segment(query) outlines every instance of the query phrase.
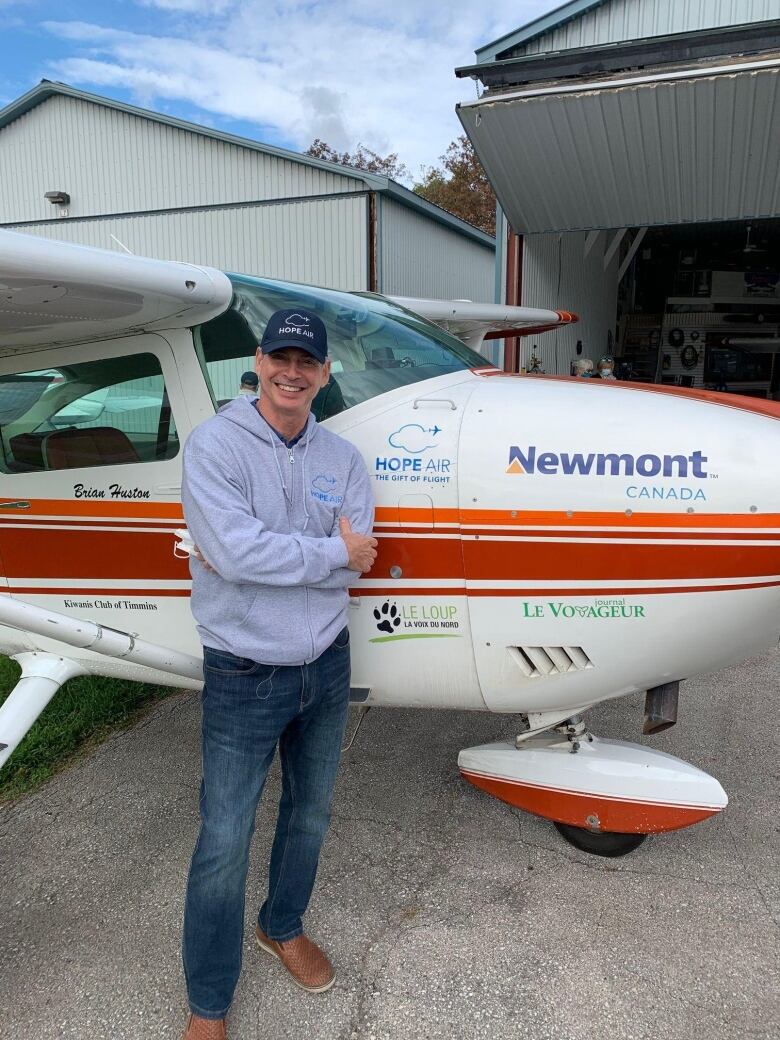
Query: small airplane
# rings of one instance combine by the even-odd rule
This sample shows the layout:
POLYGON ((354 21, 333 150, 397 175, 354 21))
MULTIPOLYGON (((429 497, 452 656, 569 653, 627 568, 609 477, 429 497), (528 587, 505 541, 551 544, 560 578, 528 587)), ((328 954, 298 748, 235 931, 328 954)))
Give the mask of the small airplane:
MULTIPOLYGON (((270 314, 281 307, 314 309, 328 327, 333 378, 313 403, 317 419, 358 446, 375 483, 378 560, 349 593, 355 704, 488 711, 518 716, 517 740, 463 749, 458 760, 463 777, 497 798, 553 821, 568 842, 599 855, 623 855, 651 834, 679 829, 717 814, 728 802, 720 783, 697 768, 645 745, 601 739, 589 731, 582 714, 602 701, 646 690, 644 732, 650 735, 676 722, 679 683, 775 644, 780 630, 780 403, 657 385, 504 374, 477 352, 485 336, 537 333, 577 319, 567 312, 342 292, 80 247, 0 230, 0 650, 21 663, 21 679, 0 710, 1 767, 63 681, 88 672, 196 689, 202 685, 200 648, 189 608, 188 538, 180 501, 182 444, 190 431, 236 393, 270 314)), ((339 510, 329 473, 313 475, 311 492, 323 509, 339 510)))

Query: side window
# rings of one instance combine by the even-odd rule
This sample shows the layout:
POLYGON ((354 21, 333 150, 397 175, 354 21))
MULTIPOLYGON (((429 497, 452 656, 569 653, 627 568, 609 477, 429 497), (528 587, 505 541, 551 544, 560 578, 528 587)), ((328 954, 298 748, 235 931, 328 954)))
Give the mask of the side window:
POLYGON ((0 377, 0 469, 6 473, 53 470, 167 460, 178 454, 179 442, 159 361, 153 354, 136 354, 126 357, 105 359, 44 370, 28 371, 0 377))
POLYGON ((254 371, 257 346, 260 337, 254 333, 244 317, 234 305, 229 310, 198 328, 196 340, 199 344, 205 366, 207 380, 216 406, 220 407, 238 395, 241 375, 247 370, 254 371))

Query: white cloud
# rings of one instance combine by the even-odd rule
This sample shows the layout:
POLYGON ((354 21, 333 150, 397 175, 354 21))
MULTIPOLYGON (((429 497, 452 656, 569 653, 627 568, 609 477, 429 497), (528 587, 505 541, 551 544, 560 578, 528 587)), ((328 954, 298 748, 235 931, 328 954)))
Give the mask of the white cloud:
POLYGON ((475 83, 454 77, 454 67, 474 63, 474 50, 553 7, 553 0, 496 0, 488 7, 465 0, 420 5, 419 0, 397 0, 385 14, 370 0, 173 0, 140 0, 143 5, 169 9, 170 15, 160 15, 165 29, 153 36, 78 22, 47 22, 45 29, 76 44, 75 55, 55 64, 56 76, 81 86, 129 88, 139 103, 152 108, 164 102, 185 101, 215 115, 275 128, 278 135, 303 151, 317 136, 336 148, 352 150, 359 142, 380 153, 395 151, 415 176, 423 165, 433 164, 462 129, 455 113, 455 103, 475 97, 475 83))
POLYGON ((236 0, 137 0, 140 6, 156 8, 166 11, 211 15, 220 14, 236 4, 236 0))

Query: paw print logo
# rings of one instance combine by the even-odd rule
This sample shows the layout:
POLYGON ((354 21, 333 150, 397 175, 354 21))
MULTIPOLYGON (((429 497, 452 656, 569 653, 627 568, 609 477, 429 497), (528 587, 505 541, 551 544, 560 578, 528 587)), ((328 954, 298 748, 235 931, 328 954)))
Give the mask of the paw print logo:
POLYGON ((374 608, 373 613, 377 623, 377 630, 390 634, 400 626, 401 620, 396 605, 387 601, 379 608, 374 608))

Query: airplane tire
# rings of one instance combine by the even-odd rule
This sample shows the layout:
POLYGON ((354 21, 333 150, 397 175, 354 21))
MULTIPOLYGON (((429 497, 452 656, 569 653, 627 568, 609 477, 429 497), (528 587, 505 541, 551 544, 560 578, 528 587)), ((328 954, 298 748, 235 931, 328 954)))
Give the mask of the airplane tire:
POLYGON ((647 834, 607 832, 595 832, 587 829, 553 821, 556 828, 567 842, 582 851, 604 857, 617 857, 625 855, 636 849, 646 838, 647 834))

